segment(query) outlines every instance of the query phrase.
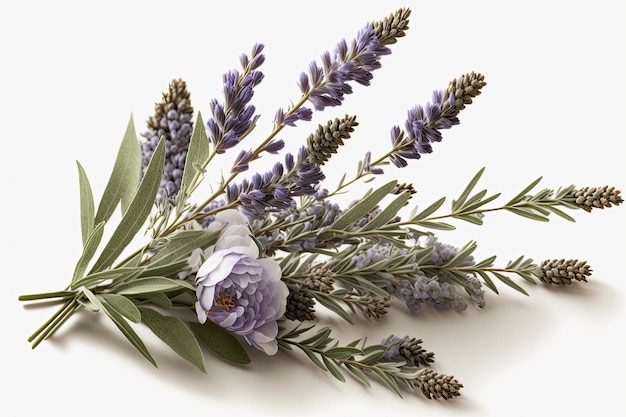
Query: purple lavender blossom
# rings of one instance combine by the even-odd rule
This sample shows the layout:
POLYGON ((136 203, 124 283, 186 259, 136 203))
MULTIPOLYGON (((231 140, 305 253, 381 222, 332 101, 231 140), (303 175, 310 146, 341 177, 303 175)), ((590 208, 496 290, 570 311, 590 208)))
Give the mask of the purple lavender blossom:
POLYGON ((210 105, 212 116, 207 122, 207 134, 217 153, 220 154, 237 145, 254 127, 260 115, 255 115, 255 107, 249 103, 253 97, 254 89, 262 80, 264 76, 257 68, 263 63, 265 59, 262 53, 264 46, 260 44, 255 44, 249 57, 244 54, 240 59, 243 69, 243 74, 236 70, 232 70, 223 75, 223 84, 224 104, 220 103, 215 99, 211 100, 210 105))
POLYGON ((442 138, 441 130, 450 128, 455 125, 459 124, 459 120, 454 113, 443 111, 449 108, 455 108, 455 99, 454 94, 448 94, 445 101, 443 91, 438 90, 433 92, 432 102, 428 102, 425 106, 418 105, 408 110, 404 133, 397 125, 391 128, 391 141, 396 150, 390 157, 393 164, 401 168, 407 165, 406 159, 419 159, 423 154, 432 152, 431 142, 441 142, 442 138))
POLYGON ((144 172, 161 137, 165 137, 166 155, 164 170, 157 197, 162 202, 168 202, 173 205, 182 182, 182 176, 189 144, 193 128, 192 116, 193 112, 189 97, 190 95, 183 80, 177 79, 170 83, 168 92, 163 94, 163 100, 155 105, 155 114, 148 119, 147 123, 149 131, 142 134, 146 139, 141 143, 142 149, 142 172, 144 172))
POLYGON ((307 162, 308 152, 304 145, 298 153, 297 159, 290 153, 286 154, 284 164, 279 162, 275 164, 272 170, 263 174, 255 173, 250 180, 245 179, 239 184, 229 184, 226 189, 226 196, 228 203, 240 201, 242 212, 250 219, 259 219, 264 217, 268 211, 280 211, 288 209, 296 205, 292 197, 316 194, 320 182, 325 178, 318 165, 307 162))
POLYGON ((390 54, 391 50, 380 43, 372 23, 369 23, 360 31, 349 47, 345 40, 341 40, 334 49, 333 54, 326 52, 321 56, 321 67, 315 60, 310 64, 308 74, 302 73, 298 84, 302 92, 313 105, 316 110, 320 111, 327 107, 341 105, 345 95, 352 93, 352 88, 349 83, 353 81, 364 86, 369 86, 373 77, 372 72, 381 67, 380 59, 384 55, 390 54))
POLYGON ((258 258, 259 254, 258 248, 250 236, 251 231, 244 217, 235 210, 227 210, 218 214, 216 221, 223 225, 222 233, 206 260, 200 267, 196 275, 197 293, 196 311, 200 324, 210 319, 231 332, 241 336, 253 346, 269 355, 275 354, 278 348, 276 338, 278 331, 277 319, 285 313, 289 291, 283 280, 279 264, 272 258, 258 258))

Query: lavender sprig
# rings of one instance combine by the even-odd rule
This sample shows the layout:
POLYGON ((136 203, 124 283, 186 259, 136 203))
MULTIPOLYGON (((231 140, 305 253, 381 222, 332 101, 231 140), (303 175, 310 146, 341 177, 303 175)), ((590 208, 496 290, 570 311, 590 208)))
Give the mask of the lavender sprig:
POLYGON ((313 326, 303 328, 299 325, 289 330, 282 326, 277 339, 280 349, 291 351, 295 347, 301 350, 317 367, 328 372, 341 382, 346 380, 344 373, 349 374, 367 386, 371 386, 370 377, 375 376, 391 390, 402 398, 403 389, 420 392, 428 399, 448 399, 458 396, 463 385, 451 376, 439 374, 428 369, 421 371, 417 370, 419 365, 429 365, 432 361, 432 355, 421 349, 421 340, 408 338, 397 341, 384 341, 380 344, 367 344, 367 339, 359 339, 347 345, 339 345, 331 336, 331 328, 323 327, 307 338, 302 336, 314 328, 313 326), (402 346, 402 356, 396 355, 395 351, 400 349, 398 345, 402 346))

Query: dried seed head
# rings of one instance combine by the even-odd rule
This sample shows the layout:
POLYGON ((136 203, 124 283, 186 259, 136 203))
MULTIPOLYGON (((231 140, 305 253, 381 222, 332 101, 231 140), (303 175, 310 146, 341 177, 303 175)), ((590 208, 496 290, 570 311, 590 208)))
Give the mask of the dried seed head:
POLYGON ((318 165, 322 165, 329 160, 332 154, 336 153, 339 146, 343 145, 345 140, 350 138, 350 133, 354 132, 354 127, 358 125, 356 121, 356 116, 346 116, 341 119, 336 118, 327 122, 325 126, 319 124, 316 131, 307 138, 307 144, 310 162, 318 165))
POLYGON ((473 98, 481 94, 481 89, 487 84, 484 80, 484 75, 479 73, 471 72, 451 81, 449 84, 448 88, 444 93, 444 102, 447 103, 450 95, 454 93, 454 99, 455 115, 463 109, 464 109, 466 104, 471 104, 473 98))
POLYGON ((364 315, 369 318, 378 319, 387 314, 387 312, 390 307, 390 297, 375 297, 368 294, 359 296, 359 301, 365 304, 365 307, 363 311, 364 315))
POLYGON ((303 321, 315 319, 314 309, 313 307, 315 303, 312 296, 309 292, 300 290, 292 290, 291 287, 287 299, 285 317, 291 320, 303 321))
POLYGON ((407 362, 407 364, 419 367, 420 365, 425 366, 430 366, 430 364, 434 362, 434 353, 426 351, 421 345, 423 343, 421 339, 411 338, 406 338, 399 346, 399 356, 403 357, 407 362))
POLYGON ((375 33, 379 41, 382 46, 393 44, 397 42, 397 38, 404 37, 408 28, 409 18, 411 11, 406 8, 402 8, 380 21, 374 22, 374 27, 375 33))
POLYGON ((570 285, 573 280, 583 281, 587 281, 586 277, 590 276, 592 271, 586 261, 570 260, 559 259, 559 260, 554 259, 552 260, 544 260, 536 272, 536 276, 543 282, 548 284, 565 285, 570 285))
POLYGON ((175 79, 170 82, 168 92, 162 94, 162 98, 161 102, 155 104, 155 110, 154 115, 150 116, 147 121, 147 125, 150 130, 157 131, 162 128, 162 120, 167 119, 167 115, 170 110, 175 110, 180 115, 186 114, 193 115, 193 108, 191 105, 190 94, 187 88, 186 82, 181 79, 175 79))
POLYGON ((328 294, 332 291, 335 280, 334 277, 334 273, 329 269, 323 266, 318 266, 312 268, 308 273, 308 275, 305 281, 306 286, 311 290, 318 291, 328 294))
POLYGON ((393 194, 398 195, 405 191, 409 192, 411 196, 417 192, 414 187, 413 184, 409 183, 400 183, 396 184, 391 192, 393 194))
POLYGON ((417 385, 428 399, 437 399, 442 398, 446 400, 460 395, 460 389, 464 386, 456 380, 453 376, 442 375, 430 370, 425 370, 417 376, 417 385))
POLYGON ((601 186, 603 187, 585 187, 578 190, 574 189, 567 194, 565 198, 571 201, 579 207, 589 212, 594 208, 605 209, 603 208, 621 204, 624 201, 620 195, 620 190, 615 189, 615 187, 601 186))

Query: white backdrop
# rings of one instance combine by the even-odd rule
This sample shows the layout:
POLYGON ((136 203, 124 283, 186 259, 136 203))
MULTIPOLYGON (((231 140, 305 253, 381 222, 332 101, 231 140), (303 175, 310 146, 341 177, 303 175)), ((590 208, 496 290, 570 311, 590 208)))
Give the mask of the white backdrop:
MULTIPOLYGON (((424 207, 442 196, 455 197, 479 168, 487 167, 480 186, 502 194, 501 204, 539 176, 544 176, 539 187, 614 185, 625 190, 624 155, 624 7, 615 1, 575 2, 398 1, 353 3, 321 0, 313 3, 240 1, 211 6, 189 1, 109 2, 11 2, 5 7, 4 98, 3 180, 5 185, 3 318, 4 338, 2 406, 10 416, 57 415, 275 415, 387 415, 546 416, 626 415, 624 397, 624 256, 625 208, 573 213, 576 224, 557 217, 544 224, 506 214, 488 215, 482 227, 457 223, 457 231, 439 234, 441 240, 460 246, 472 239, 478 241, 477 259, 497 254, 499 266, 522 254, 538 261, 548 258, 585 258, 594 270, 589 283, 563 288, 524 285, 531 295, 527 298, 499 284, 501 295, 488 292, 486 310, 469 309, 465 313, 430 311, 412 315, 398 308, 381 322, 351 326, 334 320, 341 341, 367 336, 374 342, 392 333, 423 338, 425 348, 436 353, 435 371, 454 375, 465 385, 461 397, 450 402, 425 400, 418 394, 400 399, 377 382, 369 389, 352 379, 342 384, 319 370, 298 353, 266 357, 250 350, 254 362, 248 367, 233 367, 206 353, 208 375, 200 373, 143 331, 160 369, 147 363, 105 319, 81 311, 51 339, 32 351, 25 339, 54 312, 53 307, 26 307, 16 299, 19 294, 63 289, 80 252, 76 159, 86 168, 96 196, 102 192, 131 112, 139 133, 171 79, 181 77, 188 82, 193 106, 207 118, 210 98, 221 98, 221 73, 239 66, 237 58, 256 42, 265 44, 264 82, 256 89, 254 102, 262 116, 249 144, 269 133, 275 110, 300 97, 296 83, 299 73, 342 38, 350 40, 366 22, 381 19, 401 7, 412 8, 409 33, 392 48, 369 88, 357 87, 340 108, 328 109, 282 134, 290 150, 297 148, 319 122, 354 113, 361 125, 326 169, 330 189, 345 170, 351 175, 366 149, 378 156, 389 148, 389 127, 403 124, 407 108, 429 101, 432 90, 445 88, 451 79, 473 70, 485 74, 487 84, 481 96, 460 114, 461 124, 448 131, 430 154, 401 171, 389 166, 386 176, 413 183, 418 192, 411 201, 424 207)), ((346 199, 357 199, 368 186, 359 184, 346 199)), ((263 170, 269 160, 261 160, 251 170, 263 170)), ((225 156, 229 164, 237 152, 225 156)))

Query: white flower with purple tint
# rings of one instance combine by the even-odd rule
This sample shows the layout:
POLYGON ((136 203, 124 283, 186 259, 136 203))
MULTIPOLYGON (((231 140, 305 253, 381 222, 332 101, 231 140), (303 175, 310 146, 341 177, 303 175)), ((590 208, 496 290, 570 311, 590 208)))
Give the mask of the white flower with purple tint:
POLYGON ((281 281, 282 275, 278 262, 270 258, 258 258, 259 252, 258 247, 250 236, 250 230, 245 217, 235 210, 226 210, 217 214, 211 226, 223 228, 217 243, 209 249, 207 259, 199 268, 196 279, 197 294, 196 310, 200 324, 210 319, 231 332, 243 336, 248 343, 269 355, 275 354, 278 348, 276 338, 278 327, 276 320, 285 314, 287 297, 289 293, 287 286, 281 281))

